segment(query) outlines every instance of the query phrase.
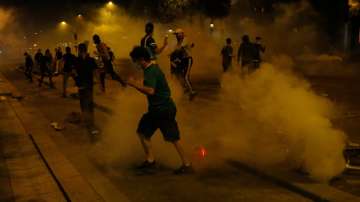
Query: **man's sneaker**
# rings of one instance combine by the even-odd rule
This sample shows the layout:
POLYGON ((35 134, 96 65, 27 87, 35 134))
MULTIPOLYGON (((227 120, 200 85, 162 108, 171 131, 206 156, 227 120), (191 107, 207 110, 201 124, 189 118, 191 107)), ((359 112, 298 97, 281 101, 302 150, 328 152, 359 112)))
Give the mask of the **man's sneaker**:
POLYGON ((174 171, 174 174, 178 175, 191 174, 195 172, 192 166, 193 165, 182 165, 182 166, 174 171))
POLYGON ((136 169, 141 170, 145 170, 154 169, 156 167, 156 163, 155 161, 151 162, 150 162, 146 160, 144 162, 136 167, 136 169))

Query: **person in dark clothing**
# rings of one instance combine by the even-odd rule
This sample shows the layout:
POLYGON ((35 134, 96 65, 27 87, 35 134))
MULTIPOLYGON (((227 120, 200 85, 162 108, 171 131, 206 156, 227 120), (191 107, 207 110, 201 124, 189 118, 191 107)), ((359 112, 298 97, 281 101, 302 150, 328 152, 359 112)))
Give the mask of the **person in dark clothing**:
POLYGON ((113 51, 112 51, 110 47, 108 47, 108 50, 111 62, 113 63, 115 60, 115 55, 113 51))
POLYGON ((239 65, 241 61, 242 72, 248 73, 254 69, 254 62, 256 53, 256 49, 253 43, 250 42, 250 39, 248 35, 244 35, 242 38, 242 42, 239 48, 238 52, 238 56, 237 59, 239 65))
POLYGON ((113 67, 113 63, 112 59, 114 59, 114 55, 112 52, 112 57, 109 51, 109 47, 103 42, 101 40, 99 36, 95 34, 93 37, 94 44, 96 45, 97 50, 98 54, 101 59, 103 63, 104 67, 100 73, 100 79, 102 90, 104 93, 105 91, 105 85, 106 73, 108 73, 111 75, 112 79, 117 81, 124 87, 126 86, 126 82, 122 80, 120 76, 115 72, 113 67))
POLYGON ((150 54, 152 60, 156 60, 158 54, 160 54, 166 47, 168 43, 168 39, 167 35, 164 39, 164 43, 162 47, 160 48, 158 47, 154 38, 153 39, 154 28, 154 24, 150 22, 145 25, 145 31, 146 35, 141 39, 141 41, 140 45, 148 50, 150 54))
POLYGON ((63 53, 62 52, 61 47, 59 47, 56 49, 55 56, 55 73, 54 73, 55 75, 59 74, 61 70, 61 66, 63 57, 63 53))
POLYGON ((48 76, 49 80, 49 86, 52 88, 54 88, 54 84, 52 78, 52 69, 53 59, 49 49, 47 49, 45 53, 46 54, 42 56, 40 60, 40 66, 41 76, 39 80, 39 87, 41 87, 43 82, 44 77, 47 76, 48 76))
POLYGON ((36 66, 38 69, 39 71, 40 69, 40 67, 41 59, 43 55, 40 48, 39 50, 38 48, 38 50, 34 57, 36 65, 36 66))
POLYGON ((187 92, 190 100, 193 100, 197 94, 197 93, 194 89, 191 82, 191 70, 193 63, 193 58, 191 55, 191 49, 196 45, 193 43, 187 43, 185 39, 185 34, 183 30, 182 29, 178 29, 174 32, 177 42, 176 46, 174 50, 170 55, 170 59, 171 73, 176 76, 177 80, 178 79, 185 90, 186 94, 187 92))
POLYGON ((71 53, 71 49, 70 47, 66 47, 65 51, 67 52, 63 55, 63 59, 62 59, 64 64, 63 73, 63 97, 67 97, 67 86, 69 77, 72 77, 76 83, 74 72, 73 74, 73 72, 75 69, 76 56, 71 53))
POLYGON ((151 138, 158 128, 162 133, 165 141, 171 142, 174 146, 178 153, 182 162, 182 165, 179 169, 175 170, 175 174, 185 174, 193 171, 191 164, 185 156, 184 151, 180 142, 180 134, 176 119, 176 107, 171 97, 171 93, 165 76, 157 64, 153 63, 151 60, 151 56, 147 49, 143 47, 135 47, 130 54, 132 60, 142 68, 144 72, 144 78, 143 82, 136 80, 133 78, 129 78, 128 85, 134 88, 147 96, 148 104, 148 112, 144 114, 139 123, 137 131, 146 155, 146 160, 137 169, 148 171, 147 170, 156 168, 155 160, 151 145, 151 138))
POLYGON ((256 52, 255 51, 255 56, 254 58, 256 62, 255 67, 258 68, 259 68, 262 61, 261 54, 265 52, 265 45, 264 47, 261 43, 261 37, 256 37, 256 40, 254 44, 256 52))
POLYGON ((226 40, 226 44, 223 48, 221 52, 222 58, 223 71, 226 72, 228 71, 232 64, 233 55, 233 51, 232 42, 231 38, 227 38, 226 40))
POLYGON ((32 57, 26 52, 24 53, 25 59, 25 75, 30 82, 34 81, 33 80, 32 78, 32 74, 34 63, 32 57))
POLYGON ((100 132, 95 128, 94 119, 94 100, 93 98, 94 72, 97 68, 97 66, 94 58, 90 57, 88 53, 86 44, 79 44, 78 49, 79 56, 76 58, 76 62, 75 66, 77 75, 77 85, 79 90, 80 104, 83 119, 86 126, 89 131, 89 134, 96 135, 100 132))

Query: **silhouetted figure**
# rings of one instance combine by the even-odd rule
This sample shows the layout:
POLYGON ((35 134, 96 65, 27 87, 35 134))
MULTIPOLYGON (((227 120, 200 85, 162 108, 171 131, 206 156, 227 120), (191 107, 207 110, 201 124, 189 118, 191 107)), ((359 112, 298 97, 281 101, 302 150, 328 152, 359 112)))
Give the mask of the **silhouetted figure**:
POLYGON ((102 61, 104 66, 101 72, 100 73, 100 79, 102 90, 104 93, 105 91, 105 84, 106 74, 108 73, 111 75, 112 79, 118 81, 122 86, 126 86, 126 84, 121 78, 118 74, 116 74, 113 67, 113 63, 111 55, 109 51, 109 47, 103 42, 101 40, 99 36, 98 35, 94 35, 93 38, 94 43, 96 46, 98 54, 102 61))
POLYGON ((77 75, 76 80, 78 81, 76 82, 79 90, 80 104, 83 119, 86 126, 88 130, 91 135, 96 135, 100 132, 95 128, 94 117, 94 102, 93 98, 94 72, 97 68, 97 65, 94 58, 90 57, 88 53, 86 44, 81 43, 78 47, 78 57, 76 58, 76 62, 75 66, 77 75))
POLYGON ((38 69, 39 71, 40 69, 40 67, 41 59, 43 55, 40 48, 39 50, 38 48, 37 52, 34 57, 35 62, 36 66, 38 69))
POLYGON ((52 88, 54 88, 54 84, 52 80, 52 70, 53 58, 49 49, 47 49, 45 53, 46 54, 42 56, 40 60, 40 68, 41 76, 39 80, 39 87, 41 87, 43 82, 44 77, 46 77, 46 75, 49 79, 49 86, 52 88))
POLYGON ((150 22, 145 25, 145 31, 146 35, 141 39, 141 41, 140 45, 148 50, 152 60, 156 60, 158 54, 160 54, 166 47, 168 43, 168 39, 167 35, 164 39, 164 43, 162 47, 160 48, 158 47, 156 42, 154 38, 153 39, 154 28, 154 24, 150 22))
POLYGON ((232 41, 231 38, 227 38, 226 40, 226 44, 223 48, 221 52, 222 58, 223 72, 227 72, 232 65, 233 53, 232 41))
POLYGON ((255 67, 258 68, 259 68, 262 61, 261 53, 264 53, 265 51, 265 45, 264 47, 261 43, 261 37, 256 37, 256 40, 254 44, 256 52, 255 53, 255 58, 254 56, 255 62, 255 67))
POLYGON ((62 47, 57 47, 59 48, 55 49, 55 70, 54 74, 56 75, 60 73, 61 72, 61 68, 62 64, 63 54, 61 48, 62 47))
POLYGON ((25 72, 24 72, 26 77, 27 77, 28 80, 32 82, 33 81, 32 76, 32 74, 34 63, 32 58, 31 55, 26 52, 24 53, 25 59, 25 72))
POLYGON ((190 75, 191 71, 191 68, 193 64, 193 59, 191 55, 190 56, 190 51, 194 46, 194 44, 188 44, 184 42, 185 38, 185 35, 183 30, 181 29, 177 29, 174 34, 175 34, 177 40, 177 44, 174 51, 170 54, 171 73, 177 77, 177 78, 180 82, 185 90, 189 95, 190 100, 191 100, 195 97, 196 93, 193 88, 191 81, 190 75))
POLYGON ((244 35, 242 38, 242 42, 239 48, 238 53, 238 57, 237 59, 238 63, 241 63, 242 72, 244 73, 245 72, 249 73, 253 71, 255 67, 254 68, 255 62, 256 49, 254 44, 250 42, 250 39, 248 35, 244 35))
POLYGON ((63 61, 64 65, 63 70, 63 97, 66 97, 67 95, 67 88, 68 80, 70 77, 74 77, 73 78, 76 83, 74 72, 73 72, 75 69, 76 57, 75 55, 71 53, 71 49, 70 47, 66 47, 65 51, 67 52, 63 55, 63 61))

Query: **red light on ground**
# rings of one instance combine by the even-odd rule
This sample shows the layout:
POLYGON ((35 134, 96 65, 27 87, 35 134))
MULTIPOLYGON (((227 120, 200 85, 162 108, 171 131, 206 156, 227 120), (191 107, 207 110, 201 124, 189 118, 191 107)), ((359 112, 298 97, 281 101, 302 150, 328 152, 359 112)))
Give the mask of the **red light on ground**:
POLYGON ((207 156, 208 152, 207 151, 204 147, 200 147, 199 152, 201 158, 205 158, 207 156))

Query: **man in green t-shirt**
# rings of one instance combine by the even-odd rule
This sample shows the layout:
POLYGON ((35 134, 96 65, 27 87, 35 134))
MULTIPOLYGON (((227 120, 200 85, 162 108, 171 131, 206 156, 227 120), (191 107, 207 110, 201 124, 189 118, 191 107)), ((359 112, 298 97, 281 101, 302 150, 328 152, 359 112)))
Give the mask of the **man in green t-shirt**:
POLYGON ((171 93, 165 76, 157 64, 154 64, 151 60, 151 56, 145 47, 135 47, 130 54, 132 60, 142 68, 144 72, 144 82, 138 81, 132 78, 128 79, 128 84, 147 96, 149 106, 148 107, 148 112, 144 114, 140 121, 137 131, 140 137, 140 139, 146 155, 146 160, 137 168, 144 170, 154 169, 156 166, 151 144, 151 138, 157 129, 161 131, 165 140, 172 143, 175 147, 182 161, 182 165, 179 169, 175 170, 175 174, 182 174, 191 173, 193 170, 191 164, 185 156, 184 151, 180 142, 180 135, 176 119, 176 107, 171 97, 171 93))

